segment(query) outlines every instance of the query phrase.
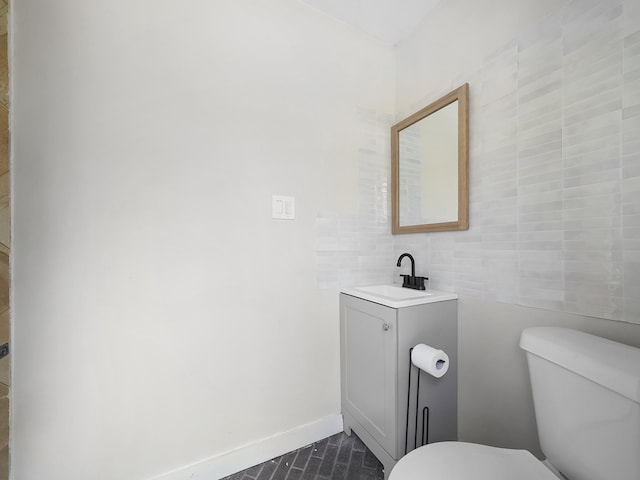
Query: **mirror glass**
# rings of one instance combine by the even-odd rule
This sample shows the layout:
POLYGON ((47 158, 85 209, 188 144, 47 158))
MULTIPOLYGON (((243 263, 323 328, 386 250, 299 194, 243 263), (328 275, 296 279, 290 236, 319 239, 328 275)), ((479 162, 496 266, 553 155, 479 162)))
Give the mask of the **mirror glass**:
POLYGON ((466 84, 452 92, 392 127, 392 180, 393 194, 392 233, 411 233, 433 231, 462 230, 468 228, 468 188, 467 175, 468 153, 468 85, 466 84))

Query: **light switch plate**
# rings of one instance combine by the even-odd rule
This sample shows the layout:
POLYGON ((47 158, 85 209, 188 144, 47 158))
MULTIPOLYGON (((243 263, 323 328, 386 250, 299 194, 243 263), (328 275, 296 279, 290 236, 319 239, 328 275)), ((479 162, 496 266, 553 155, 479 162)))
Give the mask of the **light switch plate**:
POLYGON ((274 195, 272 197, 272 218, 277 219, 284 219, 291 220, 295 219, 295 198, 290 196, 274 195))

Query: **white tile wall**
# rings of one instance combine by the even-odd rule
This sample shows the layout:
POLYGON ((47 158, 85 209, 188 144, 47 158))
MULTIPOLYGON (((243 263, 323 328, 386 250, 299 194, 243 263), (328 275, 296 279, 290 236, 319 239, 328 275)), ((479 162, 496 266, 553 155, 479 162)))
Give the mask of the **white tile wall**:
POLYGON ((636 0, 626 0, 623 4, 623 22, 624 26, 623 45, 622 120, 621 124, 622 206, 623 313, 626 320, 640 323, 640 261, 640 3, 636 0))
POLYGON ((562 15, 556 14, 547 18, 531 31, 523 33, 519 38, 518 67, 518 117, 517 121, 518 153, 518 275, 515 279, 518 286, 518 301, 513 303, 552 309, 563 309, 564 293, 563 254, 562 149, 562 96, 563 92, 562 15))
MULTIPOLYGON (((470 227, 469 231, 394 236, 389 235, 389 126, 394 122, 390 116, 361 111, 362 145, 368 146, 359 152, 359 213, 345 218, 329 214, 318 214, 319 285, 328 286, 396 280, 395 260, 405 250, 415 255, 418 273, 429 273, 431 287, 498 301, 640 323, 640 2, 636 0, 574 0, 484 59, 482 69, 459 76, 470 84, 470 227)), ((435 99, 437 94, 415 105, 416 110, 435 99)))
POLYGON ((390 227, 390 173, 390 127, 393 122, 393 115, 361 109, 358 113, 358 151, 354 153, 358 160, 358 211, 354 214, 327 212, 319 212, 316 219, 317 285, 321 288, 338 288, 348 286, 391 282, 393 277, 393 238, 390 227))

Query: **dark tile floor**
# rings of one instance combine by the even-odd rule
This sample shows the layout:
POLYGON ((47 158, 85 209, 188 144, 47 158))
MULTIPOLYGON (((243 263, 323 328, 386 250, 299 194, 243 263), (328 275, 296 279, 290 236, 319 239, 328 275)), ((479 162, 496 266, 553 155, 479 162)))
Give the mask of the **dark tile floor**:
POLYGON ((384 476, 382 465, 377 459, 354 433, 350 437, 343 433, 339 433, 315 443, 227 477, 222 480, 382 480, 384 476))

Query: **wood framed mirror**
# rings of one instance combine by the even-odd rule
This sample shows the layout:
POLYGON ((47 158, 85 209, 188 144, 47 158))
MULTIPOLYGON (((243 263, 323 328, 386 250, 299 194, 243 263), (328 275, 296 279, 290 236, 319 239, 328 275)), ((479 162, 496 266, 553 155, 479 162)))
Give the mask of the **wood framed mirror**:
POLYGON ((468 159, 468 83, 460 87, 391 127, 392 163, 392 234, 464 230, 469 228, 468 159))

